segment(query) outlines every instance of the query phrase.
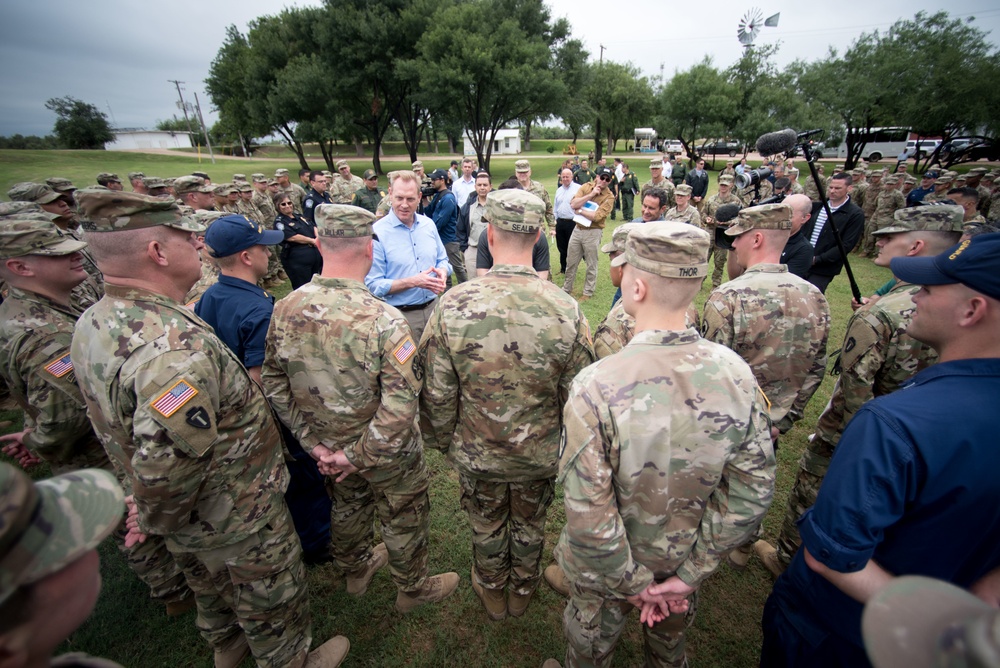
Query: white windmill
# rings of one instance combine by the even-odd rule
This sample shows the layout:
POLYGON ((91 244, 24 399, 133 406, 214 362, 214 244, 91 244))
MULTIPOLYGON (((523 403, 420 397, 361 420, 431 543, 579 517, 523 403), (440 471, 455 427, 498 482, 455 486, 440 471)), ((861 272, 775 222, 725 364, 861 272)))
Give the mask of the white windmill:
POLYGON ((762 11, 758 8, 751 8, 741 19, 739 23, 737 32, 739 41, 746 48, 750 48, 763 27, 777 27, 780 14, 779 12, 765 19, 762 11))

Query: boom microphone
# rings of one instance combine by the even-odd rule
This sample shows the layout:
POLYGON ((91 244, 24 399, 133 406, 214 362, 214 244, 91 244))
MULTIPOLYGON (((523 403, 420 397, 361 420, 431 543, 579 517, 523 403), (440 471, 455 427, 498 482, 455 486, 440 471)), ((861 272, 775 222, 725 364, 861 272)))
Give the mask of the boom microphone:
POLYGON ((732 245, 732 237, 725 234, 725 230, 729 227, 729 223, 733 220, 737 218, 741 208, 740 204, 734 203, 728 203, 720 206, 715 213, 715 220, 717 224, 715 230, 715 241, 716 245, 725 250, 729 251, 733 250, 732 245))
POLYGON ((759 137, 756 143, 756 151, 762 156, 769 156, 790 151, 796 147, 798 136, 795 130, 785 128, 783 131, 767 133, 759 137))
POLYGON ((734 203, 722 204, 715 212, 715 219, 717 223, 721 224, 729 222, 737 217, 741 209, 740 204, 734 203))

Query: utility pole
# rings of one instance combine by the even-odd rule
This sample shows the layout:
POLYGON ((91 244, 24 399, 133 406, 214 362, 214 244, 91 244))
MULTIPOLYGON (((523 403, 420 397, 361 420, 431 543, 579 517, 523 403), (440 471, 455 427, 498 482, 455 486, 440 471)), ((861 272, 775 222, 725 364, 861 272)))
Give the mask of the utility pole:
POLYGON ((187 106, 184 101, 180 84, 185 83, 177 80, 169 80, 167 81, 175 84, 180 100, 179 105, 183 112, 188 130, 191 135, 194 135, 187 111, 187 106))
MULTIPOLYGON (((601 135, 602 130, 601 128, 600 115, 598 114, 595 125, 595 165, 602 157, 603 151, 601 135)), ((599 58, 599 67, 603 68, 603 53, 606 47, 602 44, 599 44, 600 51, 599 58)))
POLYGON ((215 164, 214 154, 209 135, 209 131, 204 122, 199 100, 196 92, 194 92, 195 106, 200 124, 208 147, 212 163, 215 164))

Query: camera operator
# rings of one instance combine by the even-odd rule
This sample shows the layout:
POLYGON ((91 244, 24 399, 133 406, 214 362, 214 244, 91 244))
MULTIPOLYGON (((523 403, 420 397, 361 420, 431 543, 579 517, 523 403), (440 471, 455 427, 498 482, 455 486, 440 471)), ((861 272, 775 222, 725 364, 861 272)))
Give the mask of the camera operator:
POLYGON ((431 190, 421 188, 422 195, 431 197, 430 202, 424 207, 424 214, 432 219, 437 229, 458 283, 468 281, 464 260, 456 234, 459 211, 459 206, 454 195, 448 188, 448 173, 442 169, 436 169, 430 174, 431 184, 431 190))

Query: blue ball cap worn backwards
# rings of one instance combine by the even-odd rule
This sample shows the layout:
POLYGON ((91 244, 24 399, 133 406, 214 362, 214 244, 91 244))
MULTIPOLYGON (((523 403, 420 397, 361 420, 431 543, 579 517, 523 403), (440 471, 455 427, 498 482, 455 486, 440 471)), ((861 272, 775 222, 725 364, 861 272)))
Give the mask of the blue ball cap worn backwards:
POLYGON ((933 257, 900 257, 892 259, 890 265, 893 274, 899 279, 917 285, 944 285, 960 283, 978 292, 995 299, 1000 299, 1000 233, 982 234, 962 242, 941 254, 933 257))
POLYGON ((229 215, 220 218, 211 224, 205 235, 205 243, 209 248, 211 256, 217 258, 226 257, 240 252, 256 245, 276 245, 284 240, 283 232, 275 230, 266 230, 260 225, 249 220, 245 216, 235 215, 229 215))

